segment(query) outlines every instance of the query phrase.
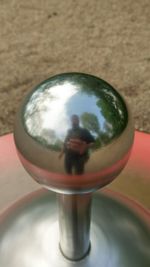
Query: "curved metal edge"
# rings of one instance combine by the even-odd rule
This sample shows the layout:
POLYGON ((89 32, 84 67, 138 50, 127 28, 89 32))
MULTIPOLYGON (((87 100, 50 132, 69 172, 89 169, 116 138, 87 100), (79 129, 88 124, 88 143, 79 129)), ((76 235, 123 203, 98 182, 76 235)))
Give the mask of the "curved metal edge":
MULTIPOLYGON (((112 190, 108 189, 105 188, 105 189, 97 191, 95 194, 101 193, 105 195, 122 203, 129 208, 139 217, 146 223, 149 228, 150 226, 150 214, 149 210, 142 206, 139 202, 132 199, 123 195, 123 194, 116 192, 112 190)), ((50 191, 43 189, 39 189, 22 197, 16 200, 12 205, 7 207, 0 212, 0 223, 2 223, 9 215, 10 217, 13 212, 13 210, 18 209, 23 205, 25 205, 28 203, 30 203, 30 201, 41 195, 48 194, 50 193, 50 191)), ((51 194, 55 194, 56 193, 51 192, 51 194)))

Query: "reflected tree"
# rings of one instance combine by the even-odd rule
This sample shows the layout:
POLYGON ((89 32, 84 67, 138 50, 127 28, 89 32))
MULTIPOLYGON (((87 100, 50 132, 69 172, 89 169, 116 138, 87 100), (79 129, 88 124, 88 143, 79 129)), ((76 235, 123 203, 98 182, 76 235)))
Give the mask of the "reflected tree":
POLYGON ((99 99, 96 104, 101 109, 101 113, 105 119, 105 121, 108 122, 104 124, 105 135, 106 133, 105 139, 108 139, 108 141, 111 137, 119 135, 123 128, 124 128, 126 119, 127 119, 124 114, 128 114, 124 112, 125 107, 124 107, 122 102, 120 98, 120 102, 118 99, 114 94, 112 95, 110 91, 107 89, 102 90, 104 91, 103 97, 99 98, 99 99), (109 107, 111 104, 111 110, 109 107))
POLYGON ((93 148, 94 149, 100 148, 102 145, 101 131, 99 121, 96 115, 92 113, 86 112, 82 114, 80 118, 81 120, 81 122, 84 128, 85 128, 94 134, 95 138, 95 140, 93 148))
POLYGON ((57 152, 59 151, 60 152, 63 145, 63 141, 57 137, 57 136, 54 130, 48 129, 43 129, 42 134, 38 136, 39 135, 35 136, 35 138, 37 141, 48 149, 50 149, 57 152))
POLYGON ((83 78, 82 81, 83 85, 82 88, 82 92, 92 97, 93 95, 97 97, 97 101, 96 104, 99 109, 100 112, 104 119, 107 123, 104 123, 104 124, 100 130, 100 132, 102 143, 109 143, 110 139, 113 137, 117 137, 122 131, 126 125, 127 123, 127 112, 126 107, 122 98, 121 97, 113 87, 106 82, 102 80, 95 78, 91 76, 87 80, 83 78))
POLYGON ((82 114, 80 118, 83 126, 85 128, 92 132, 93 132, 97 135, 99 135, 100 131, 100 127, 98 119, 96 115, 91 113, 86 112, 82 114))

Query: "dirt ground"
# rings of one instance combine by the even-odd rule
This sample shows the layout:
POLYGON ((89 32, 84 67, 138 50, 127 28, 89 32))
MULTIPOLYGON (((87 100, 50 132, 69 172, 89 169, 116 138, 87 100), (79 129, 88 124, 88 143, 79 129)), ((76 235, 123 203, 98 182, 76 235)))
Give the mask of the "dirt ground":
POLYGON ((104 1, 100 0, 83 0, 79 1, 75 0, 32 0, 28 1, 18 0, 0 0, 0 93, 0 135, 13 131, 13 124, 15 114, 20 102, 26 93, 43 80, 53 75, 64 72, 72 72, 72 71, 89 73, 98 76, 107 81, 122 93, 130 104, 135 122, 135 128, 146 132, 150 132, 150 77, 149 73, 150 55, 149 35, 150 15, 149 17, 150 4, 150 0, 108 0, 104 1))

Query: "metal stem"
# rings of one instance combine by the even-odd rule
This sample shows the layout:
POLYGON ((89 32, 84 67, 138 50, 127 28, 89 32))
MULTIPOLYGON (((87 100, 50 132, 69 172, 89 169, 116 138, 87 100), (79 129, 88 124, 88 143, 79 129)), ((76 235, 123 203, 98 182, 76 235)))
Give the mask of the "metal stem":
POLYGON ((88 253, 90 249, 90 232, 91 210, 91 204, 92 194, 73 195, 59 194, 58 193, 59 213, 59 218, 60 240, 60 247, 61 251, 65 257, 69 259, 74 261, 79 260, 85 257, 88 253))

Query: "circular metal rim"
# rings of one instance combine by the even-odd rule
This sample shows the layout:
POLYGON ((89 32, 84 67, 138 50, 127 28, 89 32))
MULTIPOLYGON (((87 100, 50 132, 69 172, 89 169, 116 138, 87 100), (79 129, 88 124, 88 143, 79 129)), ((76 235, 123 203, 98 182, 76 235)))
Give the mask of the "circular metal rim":
MULTIPOLYGON (((150 214, 138 204, 134 203, 134 208, 134 212, 130 211, 130 206, 133 205, 132 201, 128 200, 123 196, 119 194, 119 195, 109 190, 105 190, 105 193, 97 193, 93 205, 94 212, 93 213, 93 219, 91 223, 91 250, 87 256, 83 259, 79 261, 71 261, 63 257, 59 250, 58 235, 58 229, 56 211, 50 215, 53 217, 52 224, 47 224, 47 213, 49 213, 48 206, 52 212, 54 194, 44 190, 36 190, 38 191, 29 194, 23 198, 16 202, 10 207, 2 213, 1 218, 1 222, 2 226, 0 231, 4 233, 4 236, 7 236, 7 231, 9 235, 9 229, 14 226, 21 213, 28 207, 29 211, 29 220, 32 216, 34 209, 38 207, 37 204, 39 198, 41 203, 43 198, 47 197, 46 204, 46 217, 44 214, 42 219, 43 227, 43 232, 40 229, 41 225, 38 229, 39 233, 41 231, 40 238, 44 239, 40 241, 44 247, 44 242, 50 241, 50 248, 54 247, 53 251, 48 251, 50 252, 45 255, 49 255, 47 259, 48 262, 43 262, 45 261, 42 257, 43 254, 42 249, 38 252, 41 253, 41 265, 37 265, 37 261, 35 259, 34 250, 31 246, 31 257, 33 261, 28 260, 28 266, 35 267, 45 267, 49 266, 54 267, 59 266, 66 267, 77 266, 84 267, 88 266, 89 267, 94 266, 98 267, 105 266, 111 267, 116 266, 114 267, 120 266, 121 262, 116 261, 115 257, 126 257, 124 256, 118 256, 120 252, 122 254, 129 253, 130 249, 125 248, 125 252, 121 250, 116 255, 115 248, 116 245, 119 250, 119 246, 115 244, 116 240, 112 241, 110 235, 109 237, 110 231, 109 227, 107 233, 104 223, 102 224, 100 223, 104 215, 103 212, 106 213, 106 208, 104 211, 100 208, 102 213, 99 217, 98 211, 100 206, 106 202, 111 201, 124 210, 127 208, 123 203, 128 203, 129 208, 129 215, 131 212, 131 217, 137 218, 138 222, 141 221, 141 216, 145 215, 144 216, 150 219, 150 214), (56 237, 51 239, 48 238, 49 233, 55 232, 56 237), (49 206, 47 195, 52 201, 51 205, 49 206), (13 222, 10 226, 10 218, 13 222), (51 232, 47 229, 50 227, 51 228, 51 232), (121 204, 117 201, 121 199, 121 204), (54 228, 50 226, 53 224, 54 228), (138 216, 136 212, 136 211, 138 211, 138 216)), ((5 267, 20 267, 20 263, 22 267, 27 267, 26 260, 25 258, 19 256, 19 265, 13 265, 13 259, 11 259, 10 264, 6 262, 5 267)), ((122 263, 124 267, 128 266, 139 267, 137 260, 127 259, 127 265, 122 263)), ((144 251, 139 243, 140 253, 143 253, 147 257, 145 261, 146 263, 145 267, 148 267, 148 261, 149 259, 147 253, 149 251, 144 251)), ((15 242, 14 242, 10 242, 11 246, 11 250, 7 254, 7 259, 11 258, 11 252, 15 246, 15 242)), ((150 236, 150 230, 147 222, 144 224, 142 222, 142 228, 144 226, 146 230, 145 230, 150 236)), ((37 218, 33 216, 33 225, 36 226, 33 229, 33 236, 34 237, 34 229, 36 229, 37 218)), ((35 238, 31 238, 28 242, 28 246, 30 242, 30 244, 34 245, 34 239, 35 238)), ((18 253, 22 253, 21 244, 18 248, 18 253)), ((6 255, 4 252, 4 256, 0 258, 0 262, 5 263, 2 258, 6 255)), ((24 239, 24 232, 23 228, 20 234, 23 234, 22 238, 24 239)), ((25 244, 24 247, 25 252, 29 252, 25 244)), ((132 230, 129 226, 129 233, 132 234, 132 230)), ((32 228, 30 224, 27 224, 27 228, 32 228)), ((36 255, 39 261, 40 263, 40 256, 36 255)), ((108 225, 111 225, 111 222, 109 221, 108 225)), ((135 233, 133 229, 133 238, 135 233)), ((124 227, 128 229, 128 225, 124 227)), ((129 234, 129 241, 129 242, 131 238, 129 234)), ((44 205, 41 210, 44 210, 44 205)), ((116 224, 118 220, 116 217, 116 224)), ((13 234, 12 236, 12 241, 13 241, 13 234)), ((139 238, 143 237, 139 235, 139 238)), ((146 248, 144 244, 144 250, 146 248)), ((25 254, 19 254, 23 256, 25 254)), ((120 216, 119 220, 122 218, 120 216)))
MULTIPOLYGON (((144 218, 144 222, 149 226, 150 226, 150 213, 149 209, 145 207, 140 203, 134 199, 125 195, 121 193, 108 188, 104 188, 96 192, 96 194, 100 194, 99 193, 106 195, 106 197, 112 198, 117 201, 121 203, 126 206, 134 212, 142 219, 144 218)), ((46 194, 51 191, 43 188, 42 189, 38 189, 25 195, 22 197, 20 197, 9 205, 1 210, 0 211, 0 223, 1 223, 6 219, 9 214, 13 213, 13 209, 14 210, 28 202, 33 199, 44 194, 46 194)))

